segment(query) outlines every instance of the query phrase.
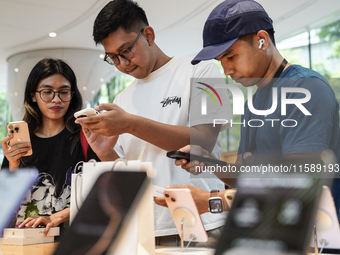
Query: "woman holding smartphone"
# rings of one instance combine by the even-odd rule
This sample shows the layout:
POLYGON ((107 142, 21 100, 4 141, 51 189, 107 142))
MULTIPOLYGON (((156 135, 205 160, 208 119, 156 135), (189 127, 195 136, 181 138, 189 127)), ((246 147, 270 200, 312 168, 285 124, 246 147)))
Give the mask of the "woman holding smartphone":
POLYGON ((75 74, 68 64, 59 59, 46 58, 38 62, 33 68, 29 75, 26 85, 24 99, 25 112, 23 120, 27 122, 29 128, 31 143, 23 143, 10 146, 13 135, 9 135, 1 141, 5 157, 1 167, 13 169, 24 167, 36 167, 40 173, 38 181, 33 187, 22 204, 17 216, 17 223, 21 227, 30 227, 34 228, 40 225, 46 225, 45 236, 51 227, 59 226, 69 220, 69 215, 71 172, 79 161, 85 161, 83 150, 89 159, 100 160, 89 146, 87 150, 86 137, 81 144, 81 126, 74 123, 74 113, 82 108, 82 98, 77 86, 75 74), (25 156, 30 149, 34 152, 31 156, 25 156))

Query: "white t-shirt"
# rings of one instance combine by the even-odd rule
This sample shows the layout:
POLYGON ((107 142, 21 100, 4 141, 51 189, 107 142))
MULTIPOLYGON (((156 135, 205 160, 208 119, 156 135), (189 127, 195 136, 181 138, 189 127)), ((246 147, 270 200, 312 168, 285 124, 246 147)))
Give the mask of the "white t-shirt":
MULTIPOLYGON (((172 125, 189 126, 190 90, 191 77, 223 77, 216 65, 212 62, 202 62, 196 66, 192 66, 189 59, 173 57, 170 61, 144 79, 137 79, 115 98, 114 102, 128 113, 144 117, 155 121, 172 125)), ((157 174, 152 180, 153 184, 162 187, 169 185, 182 185, 189 184, 200 188, 206 191, 215 189, 224 190, 224 183, 213 175, 205 173, 197 176, 194 176, 174 164, 174 160, 166 157, 166 151, 134 136, 130 134, 126 133, 119 136, 115 149, 119 156, 128 160, 132 160, 151 161, 157 174)), ((177 234, 177 231, 168 208, 163 207, 155 204, 155 236, 163 236, 177 234)), ((200 215, 207 231, 223 225, 225 221, 226 214, 215 214, 208 213, 200 215)), ((219 157, 221 152, 220 143, 218 142, 213 153, 219 157)), ((229 117, 231 116, 230 103, 229 105, 229 117)))

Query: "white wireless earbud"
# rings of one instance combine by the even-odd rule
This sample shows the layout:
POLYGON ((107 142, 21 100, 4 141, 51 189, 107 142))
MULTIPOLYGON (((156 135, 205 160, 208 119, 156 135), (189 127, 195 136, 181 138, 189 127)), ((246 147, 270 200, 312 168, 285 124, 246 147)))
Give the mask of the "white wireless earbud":
POLYGON ((263 45, 263 43, 266 41, 264 39, 260 39, 259 42, 260 43, 258 48, 261 49, 263 45))

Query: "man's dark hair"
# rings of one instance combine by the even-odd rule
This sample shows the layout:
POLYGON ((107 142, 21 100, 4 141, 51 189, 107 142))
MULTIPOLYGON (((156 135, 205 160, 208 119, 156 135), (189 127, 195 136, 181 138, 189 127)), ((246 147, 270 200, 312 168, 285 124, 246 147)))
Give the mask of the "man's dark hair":
MULTIPOLYGON (((239 39, 243 40, 244 41, 245 41, 251 45, 253 45, 253 37, 258 33, 253 33, 251 34, 245 35, 240 37, 239 39)), ((274 45, 275 47, 276 45, 276 44, 274 36, 274 30, 272 29, 268 30, 265 31, 268 33, 270 39, 274 45)))
POLYGON ((104 39, 108 37, 111 33, 116 31, 120 26, 126 33, 134 32, 139 33, 141 29, 149 25, 146 15, 144 11, 137 3, 130 0, 115 0, 110 2, 100 11, 95 20, 93 30, 93 37, 96 44, 101 44, 104 39))

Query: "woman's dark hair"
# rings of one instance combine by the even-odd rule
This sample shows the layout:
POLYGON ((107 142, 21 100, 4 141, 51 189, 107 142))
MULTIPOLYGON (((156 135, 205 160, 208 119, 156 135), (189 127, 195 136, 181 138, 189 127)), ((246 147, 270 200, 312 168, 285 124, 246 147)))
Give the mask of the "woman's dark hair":
POLYGON ((111 1, 100 11, 95 20, 93 30, 93 38, 96 44, 101 44, 104 39, 108 37, 111 33, 116 31, 120 26, 126 33, 134 32, 139 33, 141 29, 149 25, 146 15, 144 11, 137 3, 130 0, 115 0, 111 1))
POLYGON ((71 132, 73 139, 71 150, 71 154, 74 147, 79 140, 79 134, 80 126, 74 123, 75 119, 73 114, 81 109, 83 104, 81 95, 78 89, 76 77, 73 71, 70 66, 61 59, 45 58, 40 61, 35 65, 31 71, 27 80, 24 97, 24 103, 25 111, 24 115, 23 120, 27 122, 30 130, 34 132, 41 126, 42 122, 42 114, 39 108, 37 103, 32 101, 32 95, 35 94, 38 85, 41 80, 47 77, 57 74, 61 75, 70 82, 71 86, 71 91, 74 91, 73 95, 66 113, 64 117, 65 124, 67 129, 71 132))

